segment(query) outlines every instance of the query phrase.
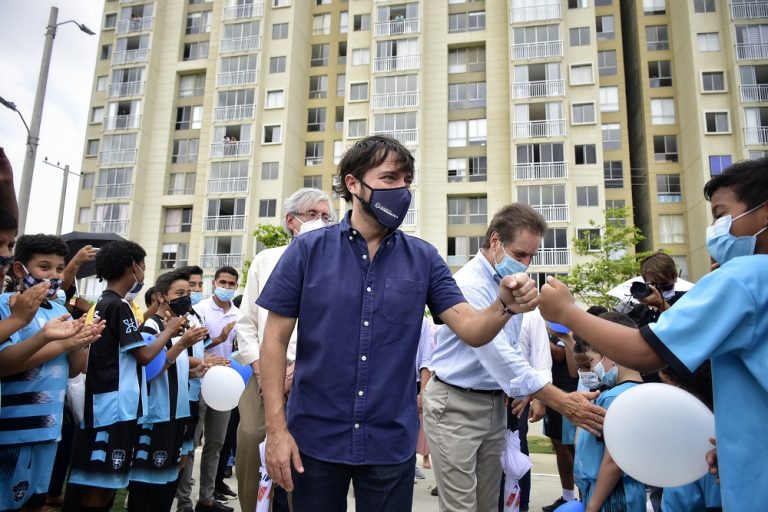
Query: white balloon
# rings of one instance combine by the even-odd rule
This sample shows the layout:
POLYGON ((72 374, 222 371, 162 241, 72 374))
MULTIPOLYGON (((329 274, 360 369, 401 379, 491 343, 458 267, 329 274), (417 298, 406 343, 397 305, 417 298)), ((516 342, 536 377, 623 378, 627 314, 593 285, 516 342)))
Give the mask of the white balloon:
POLYGON ((201 389, 201 394, 207 405, 215 410, 222 411, 228 411, 237 406, 245 387, 244 381, 237 371, 227 366, 213 366, 207 370, 202 380, 201 389))
POLYGON ((713 448, 708 438, 715 438, 714 415, 702 402, 687 392, 674 386, 657 383, 647 383, 630 389, 620 394, 611 404, 606 414, 604 424, 604 435, 606 446, 615 461, 623 471, 640 482, 659 487, 673 487, 690 483, 705 475, 708 470, 705 458, 706 453, 713 448))

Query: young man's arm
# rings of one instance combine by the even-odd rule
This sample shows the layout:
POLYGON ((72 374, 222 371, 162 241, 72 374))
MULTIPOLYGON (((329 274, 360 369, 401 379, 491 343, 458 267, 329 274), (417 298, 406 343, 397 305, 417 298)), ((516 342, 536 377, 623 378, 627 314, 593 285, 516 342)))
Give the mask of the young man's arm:
POLYGON ((87 262, 94 260, 98 251, 90 245, 86 245, 77 252, 67 265, 64 270, 61 288, 63 290, 67 290, 74 284, 77 273, 82 265, 87 262))
POLYGON ((24 367, 27 360, 46 345, 55 340, 68 338, 78 333, 82 327, 81 323, 68 320, 69 315, 63 315, 58 318, 50 320, 44 325, 43 329, 32 336, 17 343, 7 345, 4 349, 0 350, 0 378, 16 374, 32 367, 24 367))
POLYGON ((7 340, 14 333, 18 331, 31 322, 45 298, 50 285, 47 283, 40 283, 20 293, 9 296, 8 302, 11 313, 8 317, 0 321, 0 340, 7 340))
POLYGON ((182 317, 173 317, 165 320, 165 329, 161 333, 157 335, 155 340, 152 344, 140 346, 130 349, 133 356, 141 365, 145 366, 151 362, 163 349, 170 339, 176 336, 182 326, 186 321, 186 314, 182 317))
POLYGON ((623 472, 615 462, 606 447, 593 493, 587 506, 586 512, 599 512, 605 501, 610 495, 617 485, 622 476, 623 472))
POLYGON ((14 368, 13 366, 12 374, 20 373, 45 363, 59 356, 59 355, 80 349, 94 342, 99 338, 104 327, 104 323, 102 322, 82 327, 82 323, 77 321, 73 324, 80 324, 81 328, 73 335, 65 339, 61 339, 48 343, 30 357, 23 361, 18 362, 14 368))

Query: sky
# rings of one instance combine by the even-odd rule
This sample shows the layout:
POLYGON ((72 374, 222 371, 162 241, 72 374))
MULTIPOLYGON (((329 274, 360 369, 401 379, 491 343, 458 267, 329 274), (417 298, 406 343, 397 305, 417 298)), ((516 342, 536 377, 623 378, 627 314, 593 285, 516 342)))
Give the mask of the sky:
MULTIPOLYGON (((70 165, 70 171, 80 173, 84 143, 103 8, 103 2, 95 0, 0 0, 0 17, 4 22, 0 37, 0 97, 13 102, 28 124, 31 120, 47 24, 51 6, 59 7, 58 23, 73 19, 87 26, 98 35, 90 36, 80 31, 75 24, 69 23, 59 26, 54 40, 44 105, 27 221, 27 233, 55 233, 63 175, 61 170, 43 163, 45 156, 50 162, 70 165)), ((0 105, 0 146, 4 148, 13 166, 16 189, 18 193, 26 148, 27 132, 18 114, 0 105)), ((70 174, 62 232, 66 233, 72 230, 78 186, 78 178, 70 174)))

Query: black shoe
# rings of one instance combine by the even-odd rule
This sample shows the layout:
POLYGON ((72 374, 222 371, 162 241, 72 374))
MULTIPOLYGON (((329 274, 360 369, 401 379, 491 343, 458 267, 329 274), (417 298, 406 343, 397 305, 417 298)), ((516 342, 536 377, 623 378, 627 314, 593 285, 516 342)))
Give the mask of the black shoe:
POLYGON ((198 501, 195 507, 195 512, 234 512, 234 508, 225 505, 219 502, 214 499, 212 504, 208 505, 198 501))
POLYGON ((237 498, 237 493, 232 490, 225 482, 221 482, 215 486, 215 492, 232 498, 237 498))
POLYGON ((190 506, 188 506, 181 510, 180 512, 194 512, 194 509, 190 506))
POLYGON ((224 470, 223 469, 223 474, 224 478, 231 478, 233 473, 232 468, 231 466, 226 466, 224 470))
POLYGON ((229 501, 229 497, 223 494, 218 491, 214 491, 213 496, 215 501, 226 503, 229 501))
POLYGON ((554 512, 557 508, 566 503, 568 502, 561 496, 554 502, 550 505, 542 507, 542 511, 545 512, 554 512))
POLYGON ((438 496, 438 487, 436 486, 431 490, 430 494, 433 496, 438 496))

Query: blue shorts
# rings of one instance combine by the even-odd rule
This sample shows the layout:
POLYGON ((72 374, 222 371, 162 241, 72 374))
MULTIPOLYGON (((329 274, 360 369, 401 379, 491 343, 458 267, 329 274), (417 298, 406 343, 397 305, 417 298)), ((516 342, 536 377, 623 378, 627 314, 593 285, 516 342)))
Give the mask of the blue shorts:
POLYGON ((133 451, 138 429, 137 422, 133 420, 113 424, 97 428, 79 428, 76 433, 70 471, 69 483, 78 484, 85 486, 113 489, 119 489, 127 487, 129 480, 128 476, 133 457, 133 451))
POLYGON ((12 510, 19 509, 25 506, 40 507, 44 505, 51 477, 58 441, 48 441, 39 443, 10 446, 0 446, 0 510, 12 510))

